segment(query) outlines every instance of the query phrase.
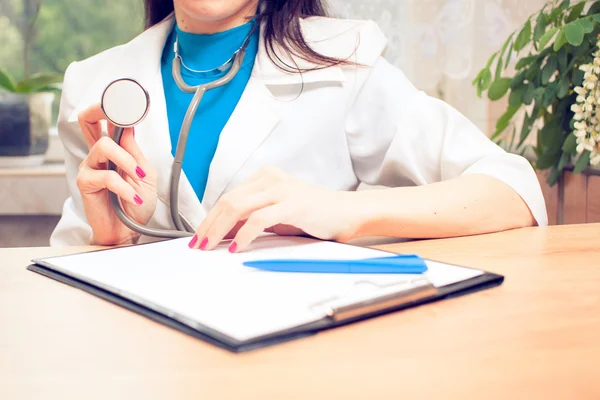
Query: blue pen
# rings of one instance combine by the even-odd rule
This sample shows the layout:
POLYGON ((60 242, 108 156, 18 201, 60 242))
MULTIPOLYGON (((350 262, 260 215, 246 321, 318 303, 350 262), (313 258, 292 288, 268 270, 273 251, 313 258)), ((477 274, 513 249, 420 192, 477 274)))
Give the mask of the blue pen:
POLYGON ((421 274, 427 271, 427 267, 425 261, 420 257, 416 255, 399 255, 386 257, 354 260, 322 260, 300 259, 279 259, 247 261, 243 263, 243 265, 266 271, 277 272, 322 273, 368 274, 421 274))

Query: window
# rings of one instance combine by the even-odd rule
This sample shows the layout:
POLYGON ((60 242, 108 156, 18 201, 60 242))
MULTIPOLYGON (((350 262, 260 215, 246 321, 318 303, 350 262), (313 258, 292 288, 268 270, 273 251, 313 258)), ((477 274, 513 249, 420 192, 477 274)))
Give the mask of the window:
MULTIPOLYGON (((0 69, 4 70, 17 81, 37 73, 63 73, 71 62, 85 59, 102 51, 130 40, 142 31, 144 15, 143 3, 139 0, 0 0, 0 69)), ((53 107, 53 122, 55 123, 58 112, 59 101, 55 101, 53 107)))

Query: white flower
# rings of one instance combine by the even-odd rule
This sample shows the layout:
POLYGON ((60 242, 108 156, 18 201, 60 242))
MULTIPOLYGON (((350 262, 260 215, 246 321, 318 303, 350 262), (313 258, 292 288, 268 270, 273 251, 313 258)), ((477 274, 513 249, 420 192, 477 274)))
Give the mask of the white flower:
POLYGON ((582 139, 586 137, 587 135, 587 131, 585 130, 576 130, 575 132, 574 130, 574 135, 578 138, 582 138, 582 139))
POLYGON ((573 89, 577 96, 575 103, 571 106, 571 110, 574 114, 573 118, 574 122, 573 134, 576 138, 576 151, 580 154, 586 151, 590 151, 590 165, 600 165, 600 73, 600 39, 596 45, 597 51, 594 52, 594 59, 590 64, 578 66, 584 73, 583 81, 581 85, 573 89))

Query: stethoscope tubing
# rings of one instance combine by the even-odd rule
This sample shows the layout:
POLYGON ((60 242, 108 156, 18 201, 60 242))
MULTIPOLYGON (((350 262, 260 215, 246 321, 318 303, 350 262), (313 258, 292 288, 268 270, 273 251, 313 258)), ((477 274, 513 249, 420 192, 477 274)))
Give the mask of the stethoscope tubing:
MULTIPOLYGON (((138 223, 127 215, 123 208, 119 198, 115 193, 109 191, 109 200, 118 219, 128 228, 133 231, 149 237, 167 238, 171 239, 189 237, 194 234, 194 229, 181 216, 179 212, 179 186, 187 142, 191 126, 198 107, 204 95, 208 91, 225 85, 235 78, 240 69, 244 59, 246 47, 248 43, 248 38, 237 54, 229 71, 223 76, 211 82, 195 86, 187 85, 181 75, 181 59, 177 56, 173 59, 172 72, 174 79, 179 89, 187 93, 195 93, 186 112, 180 131, 174 159, 171 169, 169 198, 171 218, 176 230, 153 229, 138 223)), ((115 124, 115 128, 112 138, 119 146, 123 132, 126 127, 115 124)), ((107 169, 117 172, 117 166, 110 160, 107 169)))

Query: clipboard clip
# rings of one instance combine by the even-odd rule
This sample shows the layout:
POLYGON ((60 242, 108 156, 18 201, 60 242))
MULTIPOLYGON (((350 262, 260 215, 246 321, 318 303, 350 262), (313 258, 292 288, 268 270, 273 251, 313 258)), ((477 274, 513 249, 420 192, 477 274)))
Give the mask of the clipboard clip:
POLYGON ((399 281, 389 284, 381 284, 365 280, 361 280, 354 283, 355 287, 359 285, 371 285, 371 290, 359 292, 353 291, 343 296, 337 296, 329 298, 311 305, 310 308, 314 310, 324 311, 328 318, 332 319, 336 322, 340 322, 352 319, 356 317, 372 314, 412 303, 424 299, 431 297, 437 294, 437 289, 425 276, 412 279, 399 281))

